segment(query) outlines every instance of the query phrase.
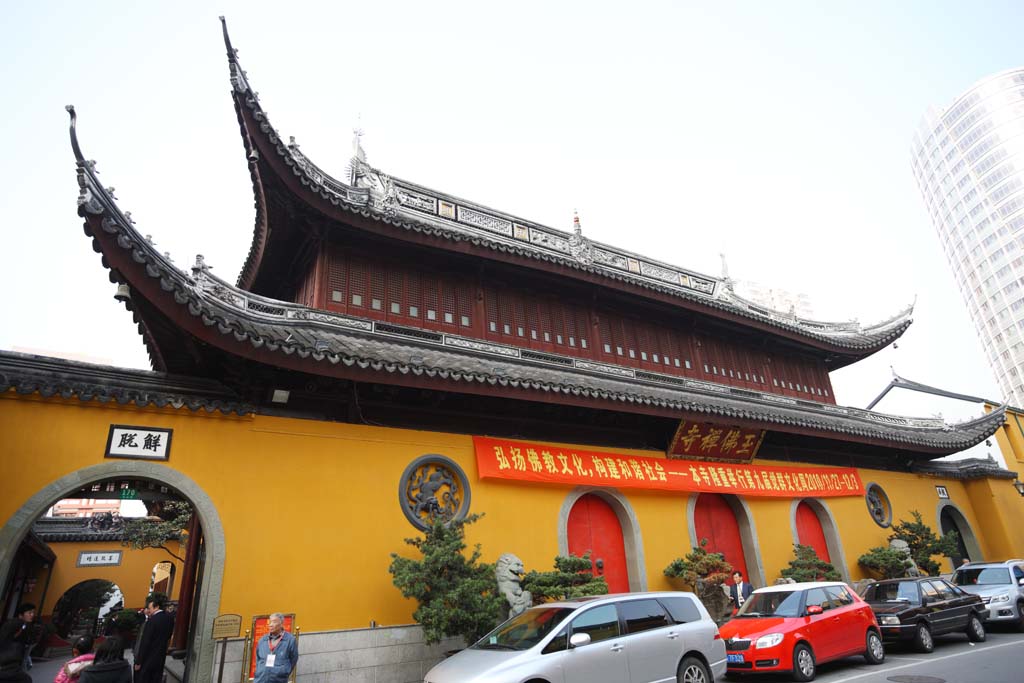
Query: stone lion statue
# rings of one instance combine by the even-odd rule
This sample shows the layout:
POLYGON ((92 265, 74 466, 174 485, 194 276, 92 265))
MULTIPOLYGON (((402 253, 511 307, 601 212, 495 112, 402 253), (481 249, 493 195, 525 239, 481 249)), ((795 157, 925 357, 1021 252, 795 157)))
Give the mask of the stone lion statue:
POLYGON ((528 591, 524 591, 521 586, 521 580, 525 570, 522 560, 512 553, 504 553, 499 558, 496 564, 495 574, 499 590, 506 599, 510 606, 508 618, 516 616, 532 606, 532 594, 528 591))
POLYGON ((911 577, 919 577, 923 575, 920 569, 911 555, 911 551, 907 542, 901 539, 892 539, 889 545, 891 549, 900 551, 905 554, 906 558, 910 563, 910 567, 906 571, 906 576, 911 577))

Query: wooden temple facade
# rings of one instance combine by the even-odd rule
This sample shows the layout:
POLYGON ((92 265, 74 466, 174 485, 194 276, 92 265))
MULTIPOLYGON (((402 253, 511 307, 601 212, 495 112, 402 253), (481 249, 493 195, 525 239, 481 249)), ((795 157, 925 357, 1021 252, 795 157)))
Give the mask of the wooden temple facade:
MULTIPOLYGON (((402 539, 416 534, 431 509, 429 491, 409 477, 438 472, 454 502, 451 514, 487 513, 471 532, 489 560, 514 551, 530 569, 548 569, 555 554, 590 550, 600 557, 616 590, 669 588, 663 567, 704 537, 756 583, 774 581, 798 541, 812 545, 850 580, 862 577, 855 559, 870 546, 885 544, 889 524, 918 508, 936 529, 943 513, 965 536, 964 554, 979 560, 1024 552, 1024 534, 1005 519, 1020 502, 1009 481, 1015 473, 982 464, 964 470, 931 462, 981 442, 1004 427, 1004 406, 963 424, 892 415, 837 405, 828 374, 884 349, 911 325, 911 309, 873 325, 814 321, 764 308, 738 295, 729 282, 587 238, 577 219, 569 231, 553 228, 389 175, 369 164, 357 138, 349 170, 330 176, 273 127, 224 29, 232 93, 257 209, 251 247, 236 283, 216 278, 201 256, 185 271, 158 252, 121 208, 80 149, 74 110, 69 107, 84 229, 137 324, 152 361, 152 373, 108 368, 0 352, 0 426, 16 435, 32 422, 60 423, 82 443, 3 483, 2 540, 20 542, 38 505, 92 480, 124 476, 157 479, 197 504, 206 560, 196 580, 189 672, 206 681, 214 670, 209 629, 217 613, 295 612, 304 633, 325 633, 305 651, 298 678, 331 671, 325 652, 383 648, 365 667, 395 666, 395 680, 417 680, 436 651, 387 662, 386 648, 407 642, 413 606, 401 599, 386 571, 390 552, 406 552, 402 539), (129 456, 110 461, 97 446, 116 424, 174 431, 172 453, 163 461, 129 456), (281 500, 288 516, 260 513, 258 501, 281 500), (275 550, 271 568, 264 565, 266 538, 275 550), (370 623, 393 630, 366 635, 370 623)), ((28 436, 7 440, 4 457, 40 455, 28 436)))

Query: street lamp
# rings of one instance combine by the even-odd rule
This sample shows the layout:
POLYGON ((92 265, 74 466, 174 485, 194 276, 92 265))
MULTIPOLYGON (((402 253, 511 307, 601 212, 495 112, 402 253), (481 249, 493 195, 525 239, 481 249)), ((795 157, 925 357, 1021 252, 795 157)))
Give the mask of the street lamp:
POLYGON ((1024 496, 1024 483, 1017 479, 1013 483, 1014 488, 1015 488, 1019 495, 1024 496))

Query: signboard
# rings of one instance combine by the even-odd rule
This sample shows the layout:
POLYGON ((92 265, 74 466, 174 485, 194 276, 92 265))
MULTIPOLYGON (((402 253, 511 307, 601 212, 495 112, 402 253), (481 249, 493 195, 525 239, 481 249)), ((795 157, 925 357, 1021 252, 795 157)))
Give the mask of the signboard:
POLYGON ((770 497, 810 496, 815 497, 858 496, 864 495, 864 487, 857 471, 851 468, 817 467, 780 467, 656 458, 555 447, 541 444, 473 436, 480 479, 501 479, 571 486, 582 485, 667 491, 708 492, 770 497))
POLYGON ((680 423, 667 452, 669 458, 680 458, 685 457, 705 459, 749 462, 755 457, 766 431, 683 420, 680 423))
POLYGON ((168 429, 112 424, 109 431, 104 457, 167 461, 169 457, 172 430, 168 429))
POLYGON ((946 487, 941 485, 936 485, 937 496, 941 499, 949 499, 949 495, 948 491, 946 487))
POLYGON ((122 557, 122 551, 118 550, 112 550, 110 551, 80 551, 77 560, 76 567, 97 567, 120 566, 122 557))
MULTIPOLYGON (((269 632, 269 615, 258 615, 253 617, 249 646, 249 664, 248 679, 251 680, 255 677, 255 673, 257 661, 256 652, 260 639, 269 632)), ((283 626, 284 630, 294 635, 293 627, 295 619, 295 613, 290 614, 284 614, 284 621, 283 626)))
POLYGON ((235 614, 225 614, 217 616, 214 620, 212 630, 212 639, 236 638, 240 636, 241 622, 241 615, 235 614))

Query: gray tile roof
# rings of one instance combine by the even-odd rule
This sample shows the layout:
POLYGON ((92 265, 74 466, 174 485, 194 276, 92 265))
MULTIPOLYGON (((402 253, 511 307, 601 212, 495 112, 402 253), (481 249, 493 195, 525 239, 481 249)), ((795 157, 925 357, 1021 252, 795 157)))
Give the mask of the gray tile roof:
POLYGON ((210 380, 169 375, 164 373, 105 366, 0 350, 0 392, 11 390, 24 395, 37 393, 45 397, 55 396, 102 403, 112 402, 122 405, 186 408, 194 412, 201 411, 243 415, 254 412, 254 408, 239 401, 228 388, 210 380))
POLYGON ((937 419, 904 417, 809 401, 517 348, 456 336, 324 312, 296 304, 258 296, 215 278, 199 258, 189 274, 180 270, 143 238, 116 204, 114 197, 98 182, 93 163, 85 161, 78 146, 72 110, 72 141, 78 163, 79 212, 98 252, 104 249, 97 238, 100 231, 109 249, 123 249, 148 277, 158 281, 164 298, 150 303, 169 314, 173 308, 183 309, 223 338, 223 349, 236 355, 244 352, 233 342, 243 342, 263 352, 262 360, 289 356, 305 360, 310 374, 343 375, 346 367, 376 371, 382 383, 399 382, 399 376, 410 374, 454 382, 488 385, 507 389, 506 396, 529 399, 526 390, 576 396, 607 404, 607 409, 631 412, 657 407, 658 412, 757 421, 771 431, 813 430, 828 438, 875 443, 927 453, 952 453, 974 445, 994 433, 1004 422, 1003 406, 977 419, 953 425, 937 419))
MULTIPOLYGON (((878 323, 866 325, 855 322, 826 322, 803 319, 790 313, 770 310, 736 294, 729 280, 702 274, 588 239, 578 231, 571 233, 555 229, 388 175, 366 164, 359 153, 352 159, 352 182, 343 182, 331 176, 305 156, 293 141, 286 144, 271 124, 230 43, 225 25, 224 32, 236 108, 250 161, 259 160, 259 153, 252 145, 249 136, 260 136, 308 190, 307 201, 328 203, 340 209, 405 230, 513 254, 605 277, 609 283, 623 282, 691 302, 857 355, 866 355, 898 339, 912 322, 913 304, 878 323), (246 109, 257 125, 249 127, 242 112, 246 109)), ((256 197, 257 217, 253 243, 238 282, 242 287, 251 284, 262 256, 268 228, 263 203, 263 191, 255 163, 250 164, 256 197)))

